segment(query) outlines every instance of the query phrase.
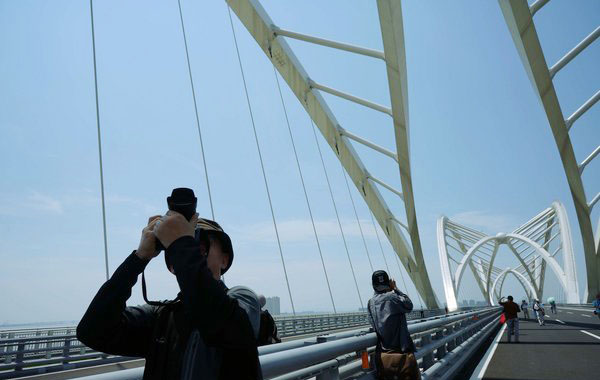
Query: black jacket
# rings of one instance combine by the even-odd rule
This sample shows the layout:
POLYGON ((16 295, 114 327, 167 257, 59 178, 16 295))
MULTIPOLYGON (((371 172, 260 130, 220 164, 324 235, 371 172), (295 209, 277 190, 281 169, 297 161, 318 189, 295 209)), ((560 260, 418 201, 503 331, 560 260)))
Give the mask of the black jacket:
POLYGON ((413 304, 409 297, 405 294, 396 289, 394 291, 375 293, 373 297, 369 300, 367 305, 369 321, 371 325, 377 334, 379 345, 385 350, 396 350, 404 353, 415 352, 416 348, 408 330, 406 317, 406 313, 413 311, 413 304))
POLYGON ((100 289, 77 327, 77 337, 84 344, 96 350, 111 354, 146 358, 144 379, 262 379, 257 348, 257 339, 260 307, 256 296, 250 289, 239 287, 228 290, 222 282, 215 280, 207 266, 205 257, 199 253, 199 246, 192 237, 182 237, 171 244, 168 249, 180 288, 179 301, 163 306, 146 305, 126 308, 126 301, 131 295, 131 290, 147 263, 132 253, 117 269, 113 275, 100 289))

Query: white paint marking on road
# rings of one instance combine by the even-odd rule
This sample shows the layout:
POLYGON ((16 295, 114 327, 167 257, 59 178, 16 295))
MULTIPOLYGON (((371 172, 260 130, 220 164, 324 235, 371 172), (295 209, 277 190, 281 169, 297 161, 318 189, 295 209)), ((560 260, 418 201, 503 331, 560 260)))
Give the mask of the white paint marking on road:
POLYGON ((566 323, 558 319, 555 319, 556 321, 562 324, 566 324, 566 323))
POLYGON ((581 314, 582 316, 591 318, 591 316, 589 315, 581 314))
POLYGON ((596 335, 584 330, 579 330, 582 332, 595 338, 600 340, 600 336, 596 335))
POLYGON ((483 378, 489 364, 497 347, 499 342, 503 335, 503 332, 507 329, 507 324, 505 323, 498 333, 493 342, 490 346, 488 350, 478 366, 474 371, 473 374, 469 380, 480 380, 483 378))
POLYGON ((569 312, 566 313, 570 314, 574 314, 575 313, 569 312))

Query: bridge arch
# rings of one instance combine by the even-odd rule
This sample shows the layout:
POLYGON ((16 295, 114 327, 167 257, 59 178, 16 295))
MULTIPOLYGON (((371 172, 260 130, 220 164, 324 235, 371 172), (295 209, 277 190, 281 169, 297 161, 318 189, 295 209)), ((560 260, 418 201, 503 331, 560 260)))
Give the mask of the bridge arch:
POLYGON ((521 284, 528 295, 530 294, 539 300, 540 296, 537 291, 537 290, 529 280, 524 276, 522 274, 511 268, 506 268, 495 280, 489 292, 489 303, 493 305, 497 302, 497 299, 492 298, 496 295, 495 291, 499 281, 502 280, 499 291, 501 293, 503 281, 509 273, 513 274, 521 284))
POLYGON ((452 221, 446 217, 438 218, 438 243, 443 282, 448 307, 453 310, 458 306, 456 299, 467 265, 471 267, 485 299, 492 304, 497 283, 505 277, 507 273, 513 273, 523 286, 538 298, 542 297, 546 267, 550 267, 564 290, 568 302, 578 303, 579 295, 569 224, 564 207, 560 202, 553 202, 551 206, 511 233, 500 233, 494 236, 487 235, 452 221), (501 244, 506 244, 519 261, 519 265, 507 271, 493 266, 501 244), (548 250, 552 241, 559 236, 559 245, 552 255, 548 250), (462 254, 459 260, 450 256, 448 246, 462 254), (562 249, 562 265, 554 256, 562 249), (450 259, 458 265, 452 270, 450 259), (526 249, 517 250, 521 245, 526 249), (458 243, 458 248, 452 243, 458 243), (528 250, 527 256, 523 257, 528 250))

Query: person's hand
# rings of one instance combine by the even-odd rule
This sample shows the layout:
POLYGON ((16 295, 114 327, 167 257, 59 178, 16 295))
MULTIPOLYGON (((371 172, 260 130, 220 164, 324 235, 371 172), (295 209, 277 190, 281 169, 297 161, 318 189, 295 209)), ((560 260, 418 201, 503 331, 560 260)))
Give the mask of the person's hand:
POLYGON ((140 258, 148 261, 157 256, 159 252, 156 249, 156 238, 153 232, 155 226, 162 216, 156 215, 149 218, 147 226, 143 230, 141 239, 136 254, 140 258))
POLYGON ((396 283, 394 279, 390 279, 390 289, 393 291, 397 290, 396 283))
POLYGON ((192 217, 190 221, 186 220, 184 216, 177 212, 169 210, 160 220, 155 226, 153 231, 156 238, 158 238, 165 248, 168 248, 173 242, 181 237, 186 236, 194 237, 195 229, 197 223, 198 217, 197 213, 192 217))

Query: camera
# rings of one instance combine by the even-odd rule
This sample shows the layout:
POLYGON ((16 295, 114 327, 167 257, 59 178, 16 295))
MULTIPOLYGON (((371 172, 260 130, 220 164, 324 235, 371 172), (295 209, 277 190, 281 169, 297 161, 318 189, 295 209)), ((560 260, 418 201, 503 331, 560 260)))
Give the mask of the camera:
MULTIPOLYGON (((182 214, 189 222, 196 212, 197 202, 197 198, 196 198, 193 190, 188 188, 176 188, 172 190, 171 196, 167 197, 167 201, 168 209, 182 214)), ((166 249, 158 239, 156 241, 156 250, 159 252, 166 249)), ((168 269, 170 265, 169 257, 165 251, 165 262, 168 269)))

